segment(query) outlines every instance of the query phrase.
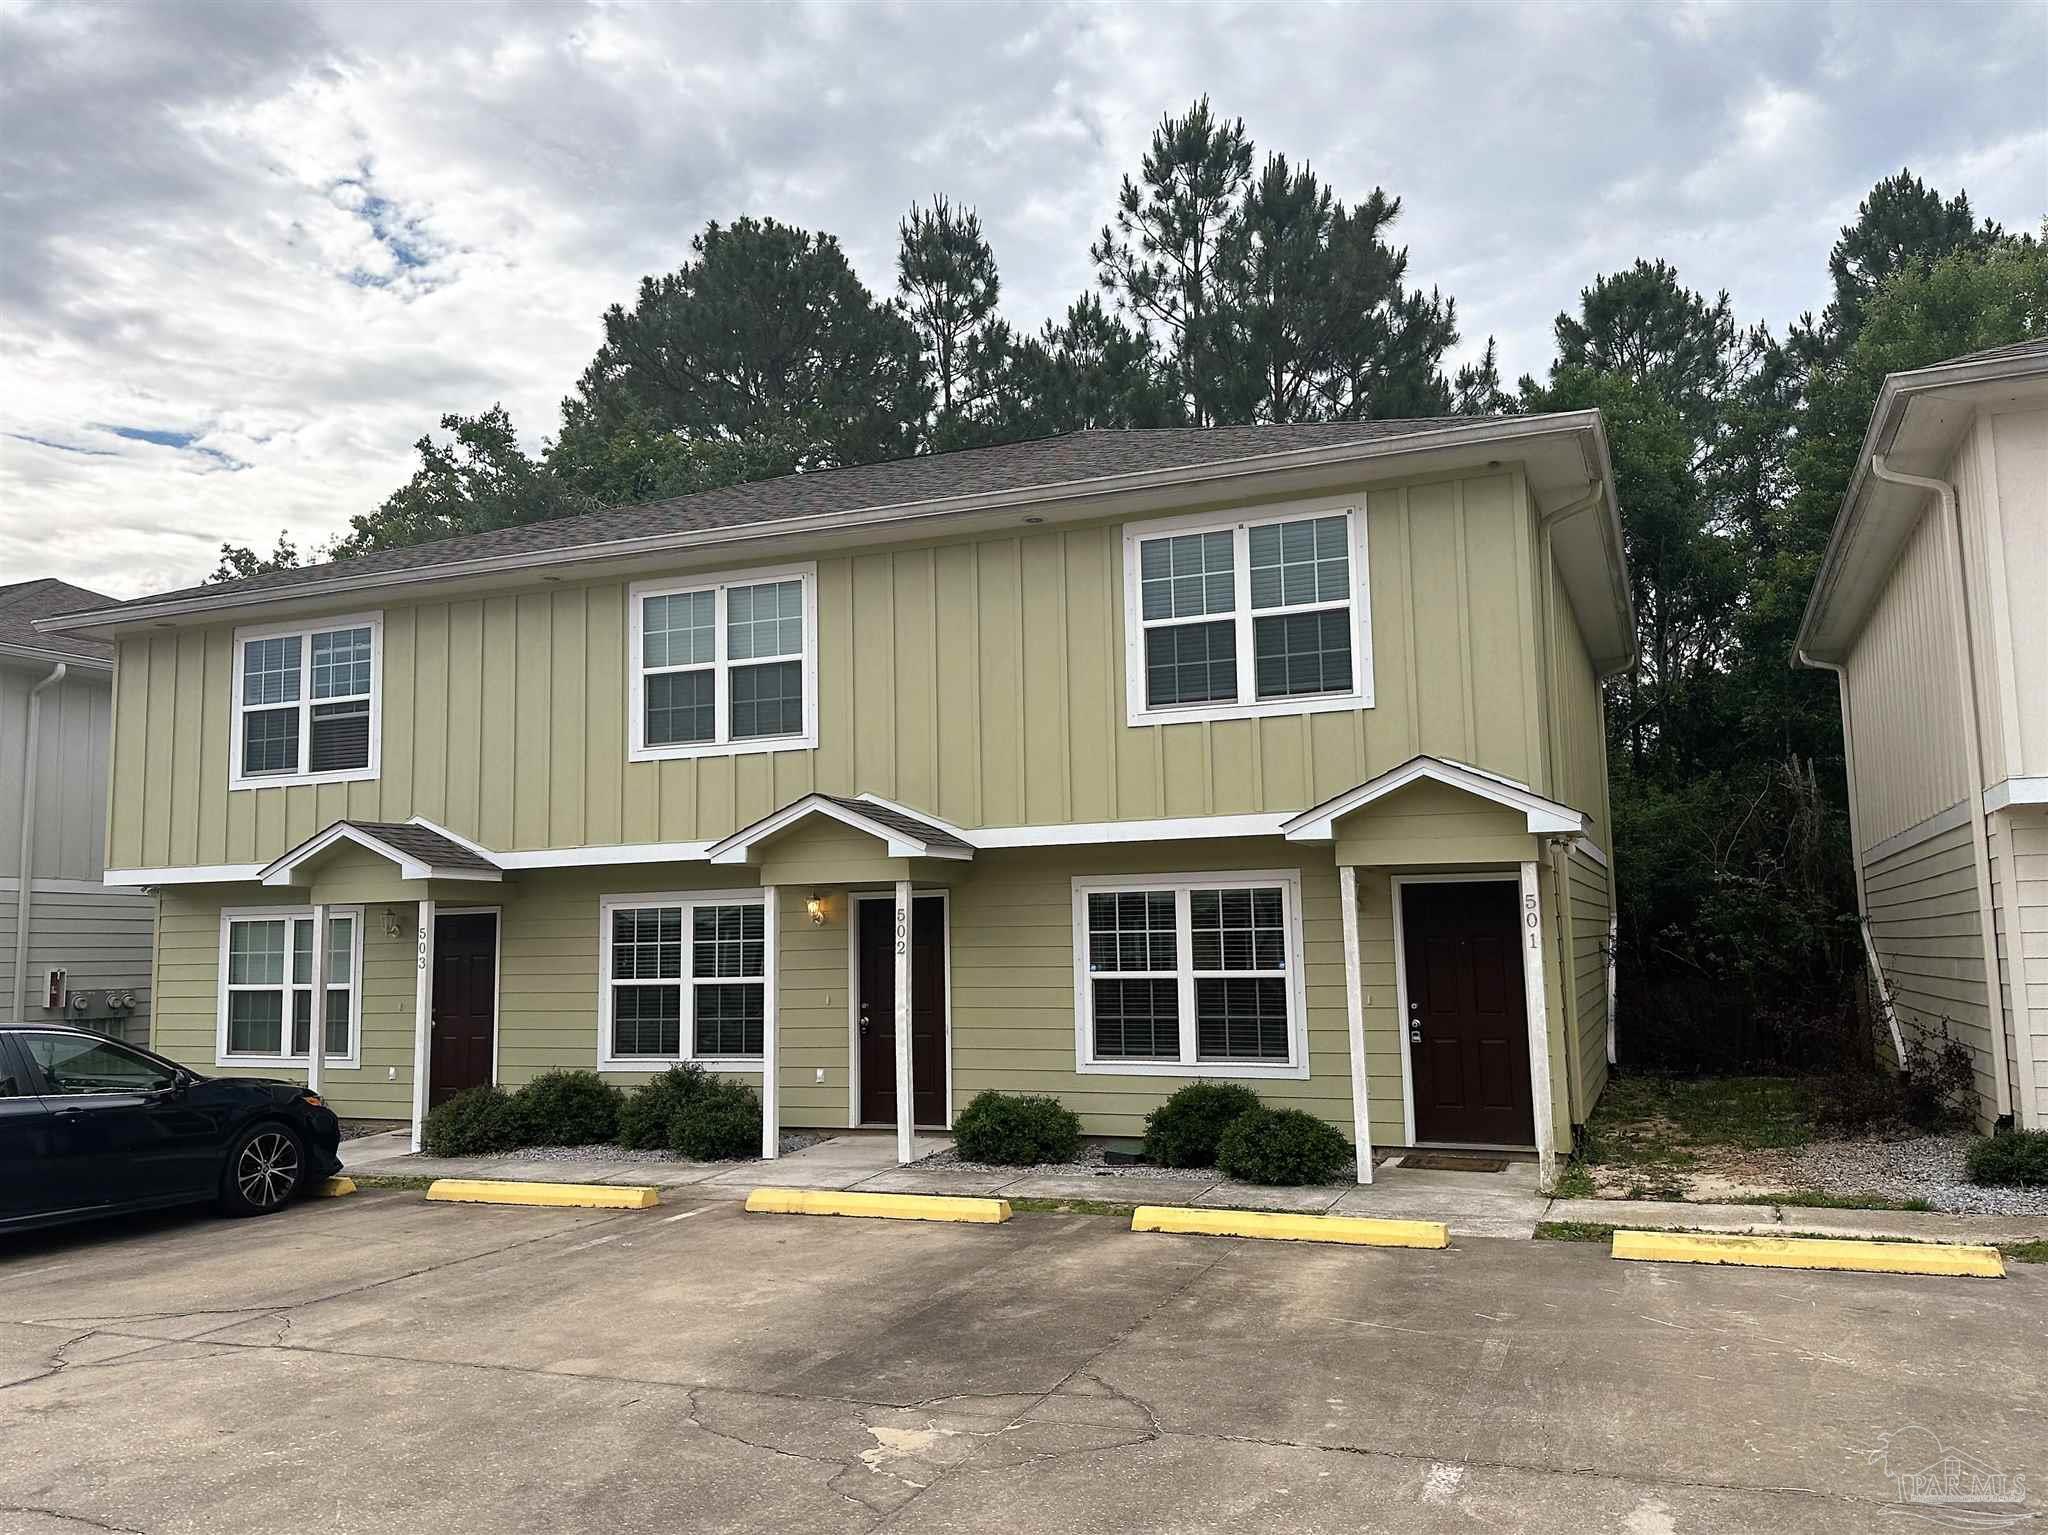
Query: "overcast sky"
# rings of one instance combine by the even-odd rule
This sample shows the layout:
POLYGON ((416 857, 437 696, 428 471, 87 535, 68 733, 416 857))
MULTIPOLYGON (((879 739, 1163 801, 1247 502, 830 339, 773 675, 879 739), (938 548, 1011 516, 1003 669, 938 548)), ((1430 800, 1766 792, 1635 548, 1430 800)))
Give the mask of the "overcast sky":
POLYGON ((0 582, 51 574, 125 597, 202 578, 224 538, 268 546, 282 526, 311 545, 406 479, 414 440, 442 414, 505 404, 534 448, 599 340, 602 308, 631 297, 640 274, 674 269, 705 220, 761 213, 837 234, 871 288, 891 288, 896 219, 936 191, 977 207, 1000 260, 1005 314, 1032 327, 1091 283, 1086 248, 1159 118, 1205 91, 1266 149, 1309 160, 1347 201, 1379 185, 1403 198, 1412 277, 1456 296, 1469 353, 1497 334, 1508 376, 1548 365, 1550 321, 1596 273, 1662 255, 1694 286, 1729 290, 1740 317, 1779 326, 1824 300, 1827 247, 1872 182, 1904 165, 2012 227, 2036 227, 2048 209, 2048 4, 1318 5, 733 5, 534 3, 0 3, 0 582))

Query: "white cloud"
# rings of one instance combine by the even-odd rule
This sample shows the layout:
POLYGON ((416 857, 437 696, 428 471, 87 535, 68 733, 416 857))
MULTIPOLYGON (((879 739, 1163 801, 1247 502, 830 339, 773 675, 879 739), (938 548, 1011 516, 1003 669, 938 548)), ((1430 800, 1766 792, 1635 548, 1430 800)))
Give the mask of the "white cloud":
POLYGON ((674 268, 705 220, 759 212, 836 233, 871 287, 891 284, 895 223, 910 202, 939 191, 978 207, 1000 259, 1009 318, 1032 327, 1090 285, 1086 248, 1160 116, 1205 91, 1267 148, 1311 161, 1347 199, 1381 185, 1402 197, 1413 277, 1457 296, 1469 354, 1496 332, 1510 373, 1547 364, 1550 320, 1598 272, 1665 255, 1693 285, 1730 290, 1743 317, 1781 324, 1824 298, 1826 246, 1874 179, 1906 163, 2010 225, 2032 226, 2048 204, 2048 137, 2038 93, 2048 34, 2039 6, 1897 7, 1281 5, 700 6, 558 3, 404 7, 253 1, 184 7, 0 6, 0 581, 50 573, 125 595, 197 579, 223 539, 266 545, 286 526, 305 544, 335 532, 410 474, 412 441, 443 414, 503 402, 536 444, 600 338, 600 314, 648 272, 674 268))

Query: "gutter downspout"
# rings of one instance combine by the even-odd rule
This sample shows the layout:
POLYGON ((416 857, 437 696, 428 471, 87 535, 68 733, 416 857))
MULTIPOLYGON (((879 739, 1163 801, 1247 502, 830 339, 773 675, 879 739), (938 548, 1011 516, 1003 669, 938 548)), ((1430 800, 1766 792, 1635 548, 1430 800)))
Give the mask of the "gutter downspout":
POLYGON ((34 846, 38 738, 42 693, 64 681, 69 667, 57 662, 50 674, 32 687, 28 696, 19 848, 15 946, 13 961, 13 993, 10 1010, 12 1022, 26 1022, 27 968, 33 894, 32 874, 34 846))
POLYGON ((1896 1062, 1902 1070, 1905 1062, 1903 1036, 1892 1001, 1891 990, 1875 947, 1870 918, 1860 828, 1860 818, 1851 697, 1844 667, 1816 659, 1799 650, 1795 657, 1803 666, 1830 671, 1836 678, 1845 752, 1845 773, 1860 936, 1877 995, 1894 1047, 1896 1062))
POLYGON ((1958 497, 1950 482, 1891 471, 1885 455, 1877 454, 1870 460, 1872 474, 1882 482, 1934 493, 1941 503, 1944 539, 1949 548, 1948 566, 1954 604, 1957 676, 1965 712, 1965 749, 1986 987, 1986 1004, 1992 1032, 1991 1049, 1998 1120, 2014 1113, 2006 1046, 2005 1016, 1998 959, 1994 908, 1991 889, 1979 711, 1968 622, 1967 588, 1958 497))

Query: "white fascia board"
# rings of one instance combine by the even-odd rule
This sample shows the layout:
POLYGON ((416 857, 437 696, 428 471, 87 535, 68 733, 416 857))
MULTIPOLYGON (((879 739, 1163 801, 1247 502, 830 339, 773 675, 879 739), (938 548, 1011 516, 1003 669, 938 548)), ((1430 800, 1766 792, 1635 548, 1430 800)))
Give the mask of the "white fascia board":
POLYGON ((266 866, 254 863, 236 864, 172 866, 156 868, 110 868, 103 870, 102 881, 104 885, 131 887, 213 883, 247 883, 259 880, 266 866))
POLYGON ((985 849, 1127 843, 1169 840, 1197 840, 1279 835, 1289 816, 1288 812, 1101 822, 981 828, 960 833, 978 848, 985 849))
POLYGON ((535 869, 572 868, 638 864, 707 862, 712 844, 701 841, 601 845, 493 853, 488 854, 507 872, 535 869))

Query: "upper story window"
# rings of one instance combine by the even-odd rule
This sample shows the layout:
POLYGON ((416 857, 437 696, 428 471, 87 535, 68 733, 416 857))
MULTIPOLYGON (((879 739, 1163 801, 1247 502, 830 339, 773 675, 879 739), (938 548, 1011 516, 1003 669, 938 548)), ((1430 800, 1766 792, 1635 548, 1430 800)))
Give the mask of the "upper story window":
POLYGON ((230 788, 246 788, 273 784, 342 782, 378 776, 381 615, 361 615, 310 624, 243 629, 235 633, 230 788))
POLYGON ((715 577, 635 584, 630 590, 629 754, 634 761, 810 747, 817 745, 817 641, 815 564, 715 577))
POLYGON ((1128 526, 1124 535, 1127 714, 1131 725, 1363 708, 1372 706, 1369 605, 1363 511, 1340 503, 1275 508, 1259 516, 1208 514, 1128 526))

